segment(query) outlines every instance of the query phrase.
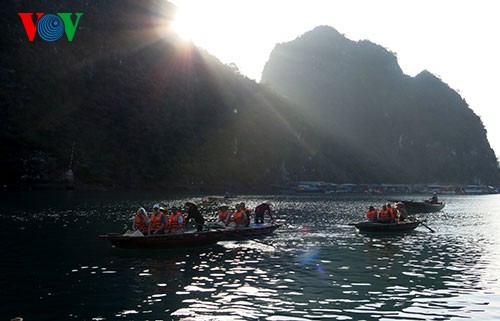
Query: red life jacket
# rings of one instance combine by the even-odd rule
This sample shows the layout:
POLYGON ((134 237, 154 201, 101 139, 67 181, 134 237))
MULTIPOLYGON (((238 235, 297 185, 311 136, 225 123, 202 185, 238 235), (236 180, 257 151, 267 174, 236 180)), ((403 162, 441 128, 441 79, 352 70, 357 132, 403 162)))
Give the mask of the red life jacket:
POLYGON ((388 209, 381 209, 379 215, 379 219, 383 221, 387 221, 391 220, 391 215, 388 209))
POLYGON ((224 210, 219 210, 219 221, 221 221, 227 224, 229 220, 230 217, 230 213, 228 209, 224 210))
POLYGON ((151 231, 153 231, 157 230, 161 227, 163 214, 160 212, 159 212, 151 215, 151 219, 150 223, 151 227, 151 231))
POLYGON ((180 228, 184 227, 185 218, 184 217, 180 212, 174 212, 170 215, 169 220, 169 224, 170 230, 176 231, 179 227, 180 228))
POLYGON ((134 216, 135 228, 139 230, 143 233, 147 233, 149 228, 148 218, 147 215, 142 214, 138 214, 134 216))
POLYGON ((234 220, 237 225, 242 225, 246 223, 248 218, 247 218, 246 214, 246 210, 238 210, 240 211, 235 211, 234 215, 233 213, 234 220))
POLYGON ((376 220, 378 216, 378 212, 375 208, 374 210, 368 210, 366 213, 366 219, 369 220, 376 220))
POLYGON ((387 208, 392 219, 396 219, 396 214, 395 210, 392 206, 387 208))

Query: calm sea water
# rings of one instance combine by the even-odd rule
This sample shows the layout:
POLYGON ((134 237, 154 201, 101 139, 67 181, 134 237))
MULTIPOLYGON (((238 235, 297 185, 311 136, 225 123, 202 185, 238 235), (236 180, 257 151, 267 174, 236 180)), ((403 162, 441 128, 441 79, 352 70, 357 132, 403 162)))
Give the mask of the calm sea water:
POLYGON ((152 195, 102 193, 0 193, 0 217, 3 223, 0 246, 0 321, 22 315, 26 321, 37 320, 464 320, 500 320, 500 195, 472 196, 442 196, 447 206, 439 213, 421 215, 436 232, 432 233, 423 226, 413 232, 395 235, 363 235, 346 223, 362 219, 368 205, 379 205, 395 195, 381 197, 345 196, 247 196, 239 198, 252 207, 262 200, 271 200, 279 211, 278 217, 285 223, 274 235, 255 241, 227 242, 208 247, 187 249, 145 251, 116 249, 96 235, 112 231, 123 231, 132 213, 140 206, 150 206, 156 201, 181 204, 185 199, 159 197, 152 195))

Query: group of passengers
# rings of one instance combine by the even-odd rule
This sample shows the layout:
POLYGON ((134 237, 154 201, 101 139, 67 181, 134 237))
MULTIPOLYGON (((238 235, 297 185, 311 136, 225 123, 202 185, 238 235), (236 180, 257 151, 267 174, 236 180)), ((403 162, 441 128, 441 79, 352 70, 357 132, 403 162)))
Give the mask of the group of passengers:
POLYGON ((394 207, 389 203, 383 205, 379 211, 372 206, 371 205, 366 213, 366 217, 367 221, 371 222, 384 223, 397 223, 401 221, 404 221, 408 219, 408 215, 403 202, 397 202, 394 207))
MULTIPOLYGON (((235 205, 235 210, 233 211, 230 210, 228 205, 223 204, 219 207, 218 214, 218 219, 217 224, 223 227, 236 228, 245 227, 250 225, 251 218, 252 212, 246 208, 246 204, 244 202, 235 205)), ((265 213, 269 216, 271 222, 274 222, 274 219, 272 215, 272 203, 266 201, 257 206, 256 207, 254 213, 254 224, 263 224, 265 213)))
POLYGON ((153 204, 153 212, 149 217, 144 207, 139 208, 134 218, 132 228, 141 232, 145 235, 149 235, 169 233, 180 233, 184 232, 186 224, 186 219, 178 207, 174 206, 168 211, 163 207, 158 204, 153 204))
MULTIPOLYGON (((170 233, 183 233, 186 229, 187 221, 194 220, 197 231, 202 231, 205 221, 196 204, 192 202, 186 202, 185 206, 187 209, 187 218, 178 207, 174 206, 167 210, 158 204, 153 204, 153 212, 150 216, 143 207, 139 208, 133 220, 132 227, 134 231, 139 231, 145 235, 150 235, 170 233)), ((217 224, 224 227, 235 228, 245 227, 249 226, 252 213, 249 209, 247 209, 245 203, 239 203, 235 205, 235 210, 231 211, 228 205, 224 204, 220 205, 218 211, 218 219, 217 224)), ((255 224, 264 224, 264 215, 266 214, 270 217, 270 221, 274 222, 271 208, 272 204, 266 201, 255 208, 255 224)))

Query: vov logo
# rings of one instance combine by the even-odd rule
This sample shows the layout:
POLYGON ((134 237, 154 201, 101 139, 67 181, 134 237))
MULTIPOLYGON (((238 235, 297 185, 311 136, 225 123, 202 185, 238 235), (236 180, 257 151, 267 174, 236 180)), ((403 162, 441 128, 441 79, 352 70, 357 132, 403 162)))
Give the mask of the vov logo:
POLYGON ((68 41, 72 42, 80 19, 83 13, 60 13, 54 14, 36 13, 36 21, 32 20, 35 13, 18 13, 22 22, 28 38, 30 42, 33 42, 37 33, 40 38, 48 42, 58 41, 65 32, 68 41), (72 15, 76 16, 75 22, 72 21, 72 15))

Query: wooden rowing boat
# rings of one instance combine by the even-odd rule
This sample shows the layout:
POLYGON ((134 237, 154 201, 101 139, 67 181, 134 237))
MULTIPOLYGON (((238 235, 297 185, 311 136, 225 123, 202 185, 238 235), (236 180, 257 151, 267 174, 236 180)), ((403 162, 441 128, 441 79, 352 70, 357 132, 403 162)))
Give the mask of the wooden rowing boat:
POLYGON ((405 206, 405 208, 408 214, 429 213, 437 212, 444 208, 445 204, 444 202, 432 203, 428 201, 420 201, 400 200, 389 200, 392 202, 402 202, 405 206))
POLYGON ((217 230, 223 233, 223 237, 222 240, 238 240, 255 238, 265 236, 273 233, 277 229, 282 225, 278 224, 272 224, 268 225, 264 224, 256 224, 252 223, 249 227, 235 228, 229 228, 217 230))
POLYGON ((419 226, 423 222, 417 221, 411 221, 395 223, 377 223, 364 221, 362 222, 353 223, 349 224, 356 227, 359 231, 368 232, 392 232, 409 231, 414 229, 419 226))
POLYGON ((115 247, 129 249, 165 249, 183 247, 190 247, 212 245, 219 241, 240 240, 256 238, 273 233, 281 224, 274 224, 268 225, 260 224, 252 224, 248 227, 238 228, 213 229, 199 232, 190 231, 178 234, 167 234, 135 236, 131 234, 110 233, 98 236, 101 239, 107 240, 112 243, 115 247))
POLYGON ((212 245, 223 239, 224 234, 218 231, 203 231, 201 232, 189 232, 178 234, 164 234, 140 236, 133 236, 116 233, 110 233, 103 235, 99 235, 99 238, 110 241, 115 247, 129 249, 165 249, 183 247, 190 247, 212 245))

